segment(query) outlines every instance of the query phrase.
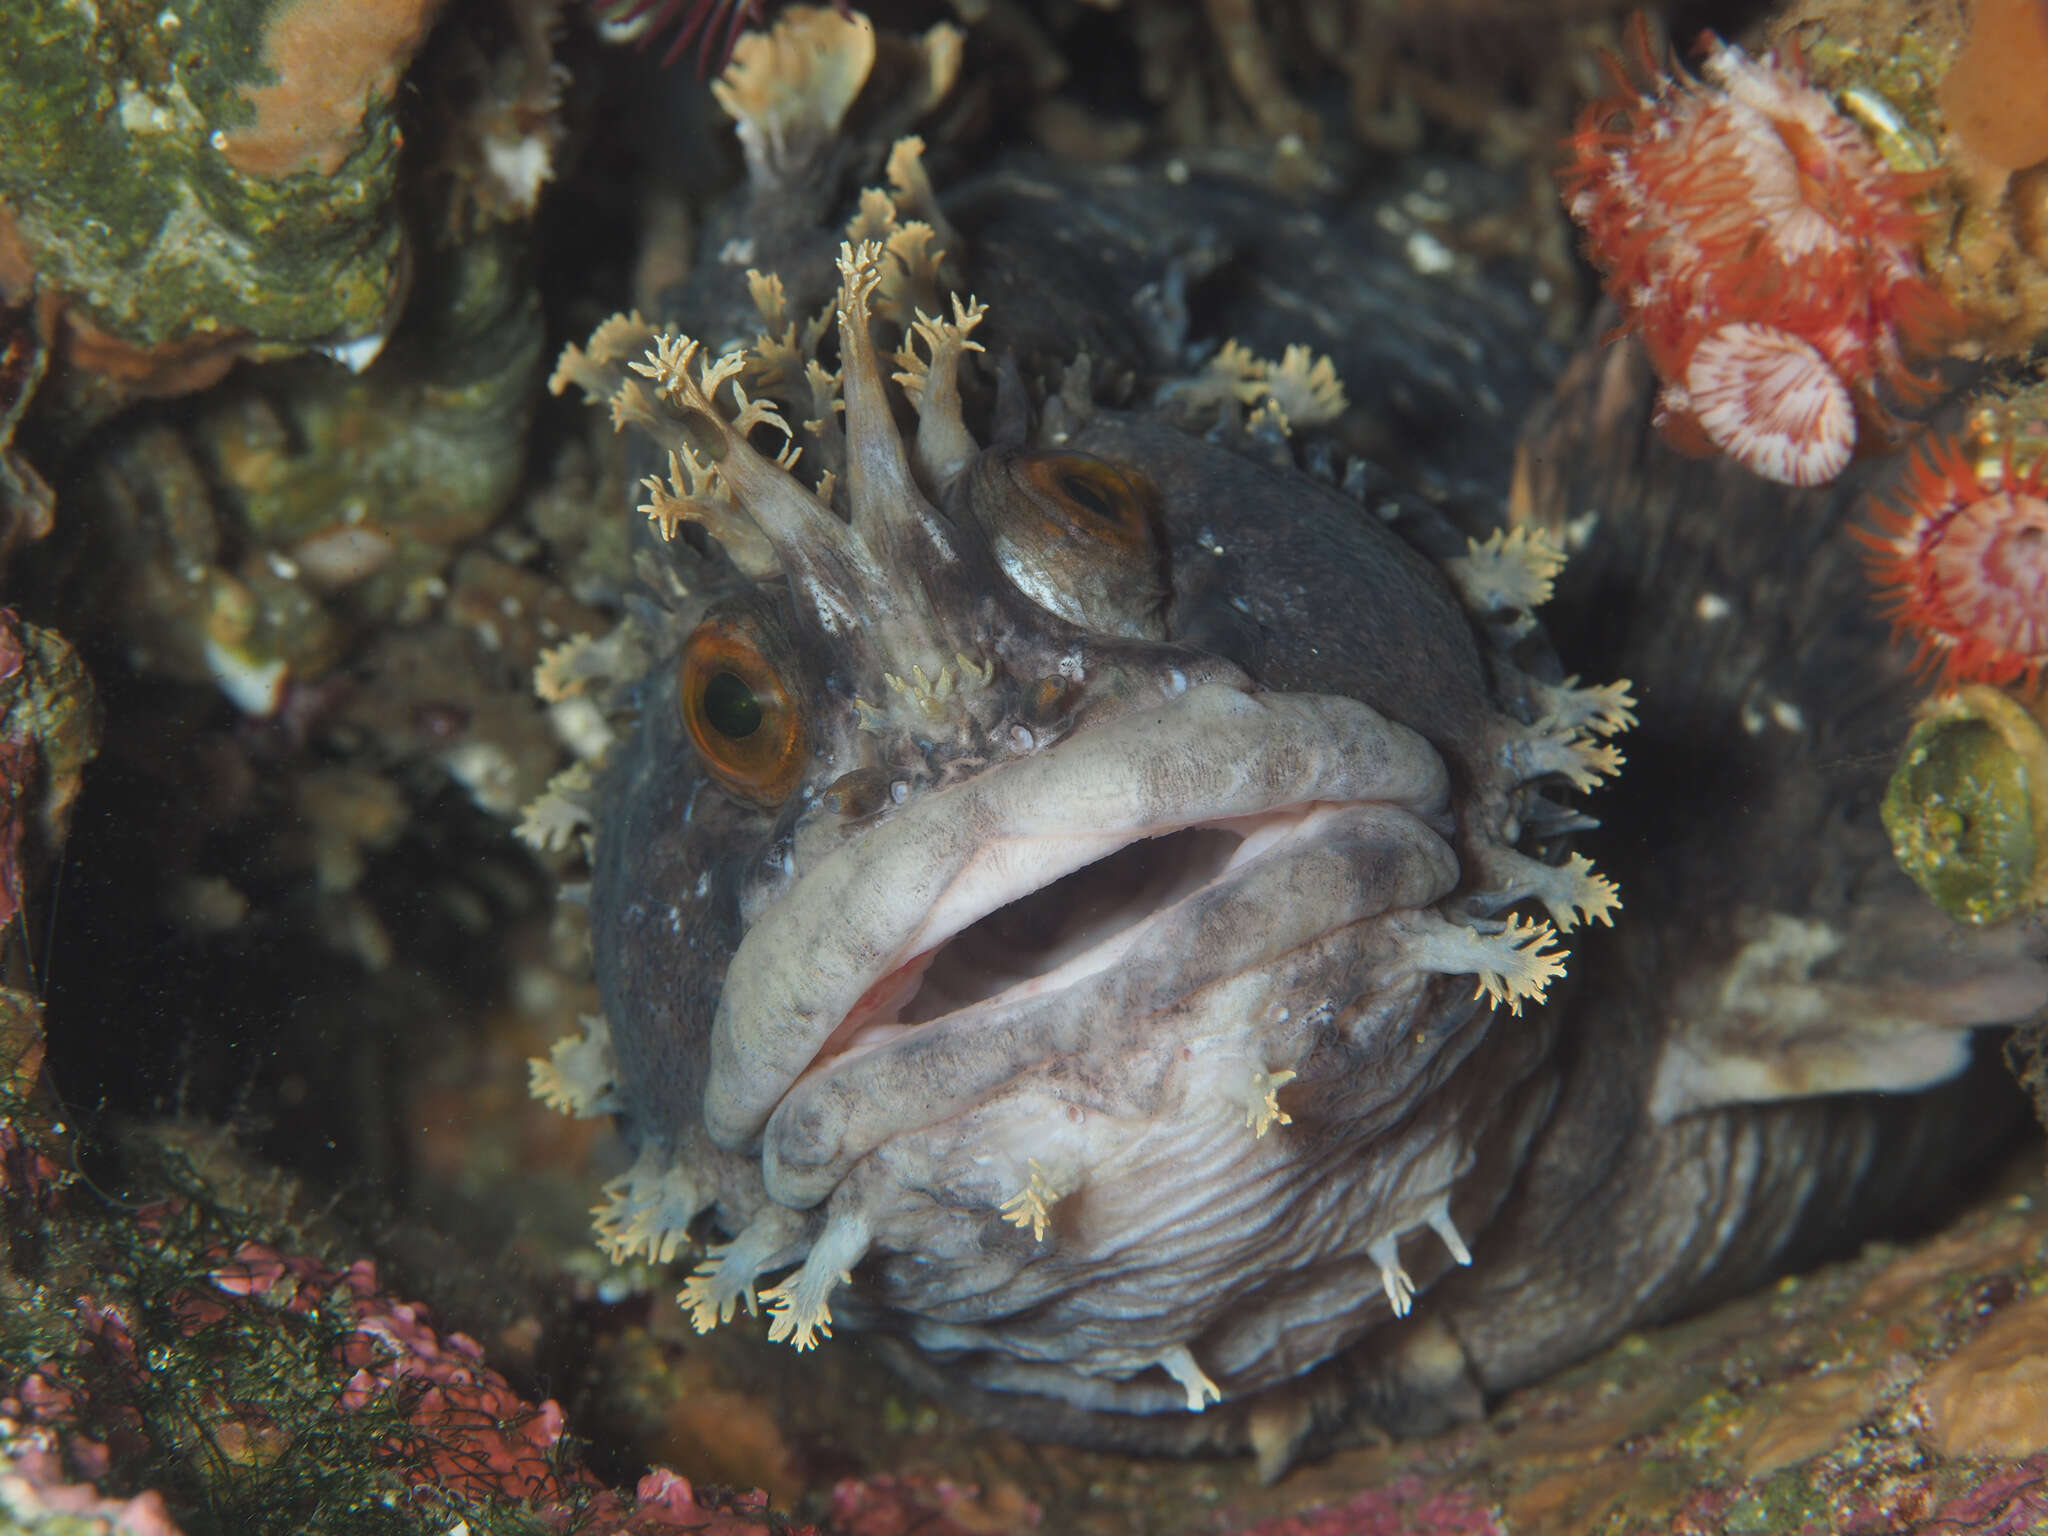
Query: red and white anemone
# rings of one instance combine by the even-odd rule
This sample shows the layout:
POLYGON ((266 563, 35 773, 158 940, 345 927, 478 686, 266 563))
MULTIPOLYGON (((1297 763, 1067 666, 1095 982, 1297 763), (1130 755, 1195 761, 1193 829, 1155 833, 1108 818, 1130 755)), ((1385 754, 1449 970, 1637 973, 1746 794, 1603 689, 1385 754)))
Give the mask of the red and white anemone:
POLYGON ((1948 684, 2038 682, 2048 671, 2048 458, 2020 463, 2009 451, 1998 459, 1978 461, 1953 440, 1938 440, 1918 453, 1888 506, 1878 507, 1878 527, 1865 537, 1873 548, 1872 572, 1897 628, 1920 641, 1920 660, 1948 684))
POLYGON ((1862 427, 1888 434, 1894 423, 1877 390, 1910 402, 1932 388, 1905 360, 1928 352, 1951 323, 1951 312, 1922 269, 1917 248, 1925 220, 1914 204, 1926 180, 1891 170, 1857 125, 1807 80, 1797 57, 1754 59, 1707 33, 1700 76, 1657 68, 1640 24, 1635 39, 1640 83, 1610 58, 1618 92, 1588 107, 1567 146, 1571 159, 1562 174, 1568 210, 1586 232, 1588 253, 1663 382, 1657 424, 1674 446, 1696 453, 1721 451, 1763 477, 1796 486, 1824 483, 1848 465, 1862 427))

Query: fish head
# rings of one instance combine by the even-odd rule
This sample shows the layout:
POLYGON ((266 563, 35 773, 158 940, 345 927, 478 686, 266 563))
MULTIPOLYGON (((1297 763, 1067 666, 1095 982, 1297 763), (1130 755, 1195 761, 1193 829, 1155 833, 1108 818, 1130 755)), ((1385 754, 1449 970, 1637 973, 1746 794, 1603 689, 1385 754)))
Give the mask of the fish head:
POLYGON ((1128 412, 971 436, 954 376, 975 311, 924 328, 906 389, 920 426, 906 443, 870 330, 879 251, 848 246, 841 255, 840 373, 807 431, 827 465, 806 480, 782 413, 748 390, 745 358, 710 361, 681 337, 601 333, 563 369, 671 451, 649 510, 704 526, 739 574, 709 598, 682 589, 650 620, 636 730, 601 780, 592 933, 605 1014, 589 1102, 618 1111, 640 1156, 599 1221, 613 1250, 670 1258, 700 1215, 723 1232, 684 1293, 700 1327, 726 1319, 770 1276, 771 1334, 808 1348, 841 1312, 884 1321, 985 1388, 1140 1414, 1180 1412, 1284 1382, 1406 1310, 1498 1204, 1547 1091, 1548 1028, 1519 1014, 1562 970, 1552 927, 1510 910, 1533 899, 1569 923, 1613 894, 1558 851, 1570 818, 1537 788, 1579 775, 1614 719, 1516 671, 1473 611, 1529 573, 1473 543, 1448 567, 1337 489, 1128 412))

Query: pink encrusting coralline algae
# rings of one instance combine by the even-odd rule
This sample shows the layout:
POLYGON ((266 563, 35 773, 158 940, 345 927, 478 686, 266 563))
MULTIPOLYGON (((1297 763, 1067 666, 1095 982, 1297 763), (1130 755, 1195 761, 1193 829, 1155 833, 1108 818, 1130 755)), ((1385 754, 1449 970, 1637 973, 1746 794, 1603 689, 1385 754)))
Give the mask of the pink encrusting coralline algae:
POLYGON ((1623 332, 1639 333, 1661 381, 1657 425, 1673 445, 1696 454, 1719 450, 1764 478, 1800 487, 1824 483, 1842 472, 1859 446, 1882 446, 1900 430, 1881 393, 1908 404, 1927 395, 1933 383, 1910 370, 1908 358, 1925 357, 1955 323, 1951 308, 1929 281, 1918 252, 1926 218, 1916 205, 1928 179, 1892 170, 1859 127, 1807 78, 1799 56, 1754 58, 1708 33, 1702 38, 1700 76, 1657 68, 1640 18, 1634 39, 1640 82, 1610 56, 1617 92, 1588 106, 1566 146, 1570 160, 1561 172, 1567 208, 1586 234, 1586 251, 1624 315, 1623 332))
MULTIPOLYGON (((422 1308, 380 1289, 372 1263, 361 1260, 342 1271, 252 1240, 220 1252, 198 1282, 166 1299, 177 1332, 192 1339, 233 1324, 253 1307, 350 1319, 332 1360, 332 1410, 347 1416, 377 1407, 395 1416, 392 1436, 372 1458, 396 1474, 428 1511, 505 1505, 531 1511, 547 1527, 581 1536, 655 1536, 684 1530, 700 1536, 817 1536, 813 1528, 771 1518, 765 1494, 699 1493, 688 1480, 659 1467, 642 1477, 630 1496, 606 1487, 563 1446, 564 1418, 556 1402, 529 1403, 485 1360, 480 1345, 465 1334, 435 1330, 422 1308)), ((129 1500, 107 1500, 94 1487, 148 1458, 150 1428, 129 1401, 98 1399, 103 1384, 140 1391, 152 1375, 123 1306, 82 1295, 76 1305, 77 1350, 92 1370, 58 1356, 35 1367, 0 1392, 0 1506, 89 1514, 128 1536, 180 1536, 164 1500, 154 1492, 129 1500)), ((207 1441, 228 1459, 265 1463, 284 1454, 297 1431, 259 1405, 213 1401, 205 1407, 207 1441)), ((146 1228, 176 1213, 175 1202, 161 1202, 136 1213, 146 1228)))

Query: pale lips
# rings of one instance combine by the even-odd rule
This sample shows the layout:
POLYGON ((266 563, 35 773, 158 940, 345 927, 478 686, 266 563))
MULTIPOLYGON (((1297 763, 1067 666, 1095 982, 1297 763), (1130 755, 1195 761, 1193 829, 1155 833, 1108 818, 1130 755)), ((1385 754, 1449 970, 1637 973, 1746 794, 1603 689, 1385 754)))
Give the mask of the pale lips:
POLYGON ((1448 772, 1429 742, 1355 700, 1333 696, 1247 693, 1207 684, 965 781, 919 797, 806 870, 749 928, 728 968, 710 1043, 703 1121, 716 1144, 738 1150, 752 1145, 778 1104, 863 1001, 878 1002, 894 990, 884 983, 927 952, 938 950, 932 966, 952 965, 941 945, 1005 908, 1031 917, 1031 897, 1083 867, 1121 858, 1133 844, 1208 841, 1207 863, 1169 864, 1209 878, 1240 846, 1217 826, 1313 803, 1374 803, 1435 824, 1448 808, 1448 772))

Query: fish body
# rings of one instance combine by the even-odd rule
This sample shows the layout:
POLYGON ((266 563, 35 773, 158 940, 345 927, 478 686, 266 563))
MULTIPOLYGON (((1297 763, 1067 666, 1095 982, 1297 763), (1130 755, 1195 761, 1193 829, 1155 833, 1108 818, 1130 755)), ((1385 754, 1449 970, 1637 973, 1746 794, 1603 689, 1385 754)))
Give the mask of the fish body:
POLYGON ((639 1157, 599 1221, 613 1252, 671 1259, 692 1233, 717 1236, 683 1293, 700 1328, 763 1304, 774 1336, 807 1348, 847 1321, 875 1331, 913 1374, 1026 1431, 1141 1449, 1255 1448, 1271 1465, 1348 1426, 1428 1431, 1630 1329, 1748 1286, 1950 1183, 2011 1118, 1968 1067, 1967 1026, 2040 1007, 2048 981, 2024 938, 1963 939, 1890 869, 1875 812, 1881 768, 1815 766, 1844 736, 1881 740, 1905 686, 1839 605, 1840 529, 1808 536, 1809 584, 1778 630, 1781 644, 1839 658, 1844 675, 1800 697, 1805 732, 1754 732, 1756 656, 1689 655, 1684 614, 1714 590, 1782 579, 1783 494, 1755 491, 1726 571, 1689 564, 1691 503, 1735 495, 1707 469, 1635 468, 1650 428, 1589 383, 1523 444, 1518 527, 1500 523, 1521 419, 1554 369, 1527 292, 1481 272, 1427 278, 1386 219, 1303 207, 1227 184, 1028 167, 978 181, 944 204, 947 265, 861 230, 805 229, 781 208, 793 289, 704 262, 666 329, 619 321, 562 369, 676 459, 649 503, 724 550, 658 545, 624 664, 636 722, 596 782, 592 928, 605 1019, 555 1063, 564 1102, 617 1115, 639 1157), (1579 533, 1595 620, 1566 628, 1568 654, 1623 684, 1569 680, 1537 620, 1587 490, 1624 460, 1638 479, 1579 533), (677 337, 739 331, 749 293, 764 341, 727 364, 677 337), (1654 756, 1611 785, 1639 698, 1654 756), (1287 339, 1334 356, 1340 400, 1287 339), (771 345, 786 316, 799 362, 771 345))

